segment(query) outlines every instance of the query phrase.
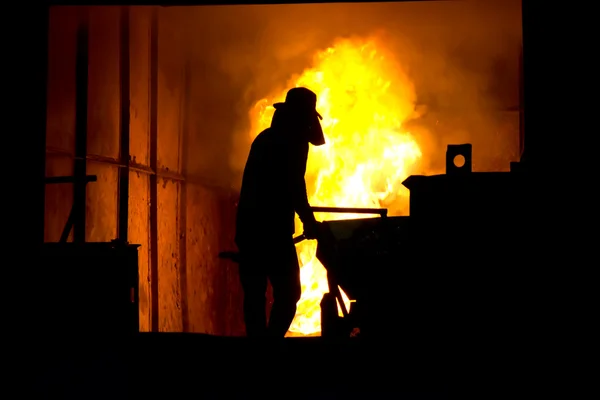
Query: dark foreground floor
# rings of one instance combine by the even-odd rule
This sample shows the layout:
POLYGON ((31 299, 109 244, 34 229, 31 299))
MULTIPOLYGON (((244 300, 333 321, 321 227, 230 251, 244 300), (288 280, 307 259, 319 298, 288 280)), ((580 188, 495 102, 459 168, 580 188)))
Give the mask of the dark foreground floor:
POLYGON ((340 342, 328 342, 320 338, 289 338, 276 343, 251 341, 245 338, 225 338, 194 334, 147 333, 126 342, 105 343, 98 339, 71 338, 53 342, 38 352, 30 371, 36 398, 76 398, 81 399, 102 398, 229 399, 234 398, 275 399, 366 398, 439 399, 448 398, 447 364, 441 355, 417 346, 386 345, 384 340, 378 343, 365 343, 355 340, 340 342))

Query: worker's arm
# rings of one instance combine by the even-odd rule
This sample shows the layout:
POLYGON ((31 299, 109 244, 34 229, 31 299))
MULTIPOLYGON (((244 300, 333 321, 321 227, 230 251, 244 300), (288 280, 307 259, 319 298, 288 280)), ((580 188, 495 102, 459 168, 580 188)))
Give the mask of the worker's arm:
POLYGON ((293 150, 293 175, 292 192, 295 210, 306 229, 307 226, 314 226, 316 222, 315 218, 310 206, 308 199, 305 178, 309 147, 308 143, 303 143, 293 150))

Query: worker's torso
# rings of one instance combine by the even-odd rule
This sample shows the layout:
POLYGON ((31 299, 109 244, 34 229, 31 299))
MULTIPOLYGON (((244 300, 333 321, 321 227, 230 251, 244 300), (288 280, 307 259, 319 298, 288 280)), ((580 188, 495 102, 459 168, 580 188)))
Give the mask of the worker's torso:
POLYGON ((294 235, 294 203, 292 186, 294 182, 293 175, 296 166, 292 164, 298 159, 293 156, 294 144, 286 138, 285 133, 272 128, 268 128, 260 134, 253 143, 244 172, 237 215, 237 238, 251 238, 255 236, 269 236, 294 235))

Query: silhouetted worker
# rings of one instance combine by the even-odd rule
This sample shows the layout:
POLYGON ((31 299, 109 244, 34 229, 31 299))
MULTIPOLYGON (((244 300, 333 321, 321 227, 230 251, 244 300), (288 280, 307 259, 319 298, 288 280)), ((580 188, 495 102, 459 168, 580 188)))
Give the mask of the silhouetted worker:
POLYGON ((304 225, 304 233, 308 239, 316 238, 318 224, 309 205, 304 177, 310 143, 316 146, 324 145, 325 141, 320 121, 322 117, 316 110, 316 94, 305 88, 293 88, 288 92, 284 103, 274 104, 275 110, 270 127, 261 132, 253 142, 244 172, 237 212, 236 241, 240 254, 240 276, 244 294, 244 313, 247 336, 284 337, 295 315, 297 303, 301 297, 300 269, 293 238, 295 232, 294 221, 296 212, 304 225), (267 279, 272 284, 274 301, 267 326, 266 311, 267 279))

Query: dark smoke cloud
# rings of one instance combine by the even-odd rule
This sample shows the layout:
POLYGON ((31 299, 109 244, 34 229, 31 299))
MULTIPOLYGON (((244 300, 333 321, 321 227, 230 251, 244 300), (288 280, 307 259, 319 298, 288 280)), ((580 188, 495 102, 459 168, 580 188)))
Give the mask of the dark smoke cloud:
POLYGON ((406 124, 426 149, 428 174, 432 171, 442 172, 446 144, 470 142, 474 145, 474 168, 481 171, 507 169, 509 161, 518 159, 518 116, 497 111, 518 105, 518 60, 521 43, 521 16, 519 0, 484 1, 347 4, 192 7, 176 7, 161 10, 161 23, 166 20, 180 30, 177 46, 184 46, 191 61, 193 75, 191 83, 194 135, 190 172, 216 179, 221 186, 237 187, 250 143, 248 112, 255 102, 277 90, 282 90, 289 79, 309 66, 315 52, 328 47, 339 37, 381 35, 389 48, 393 50, 415 84, 420 117, 406 124), (231 153, 238 162, 230 163, 231 153))

